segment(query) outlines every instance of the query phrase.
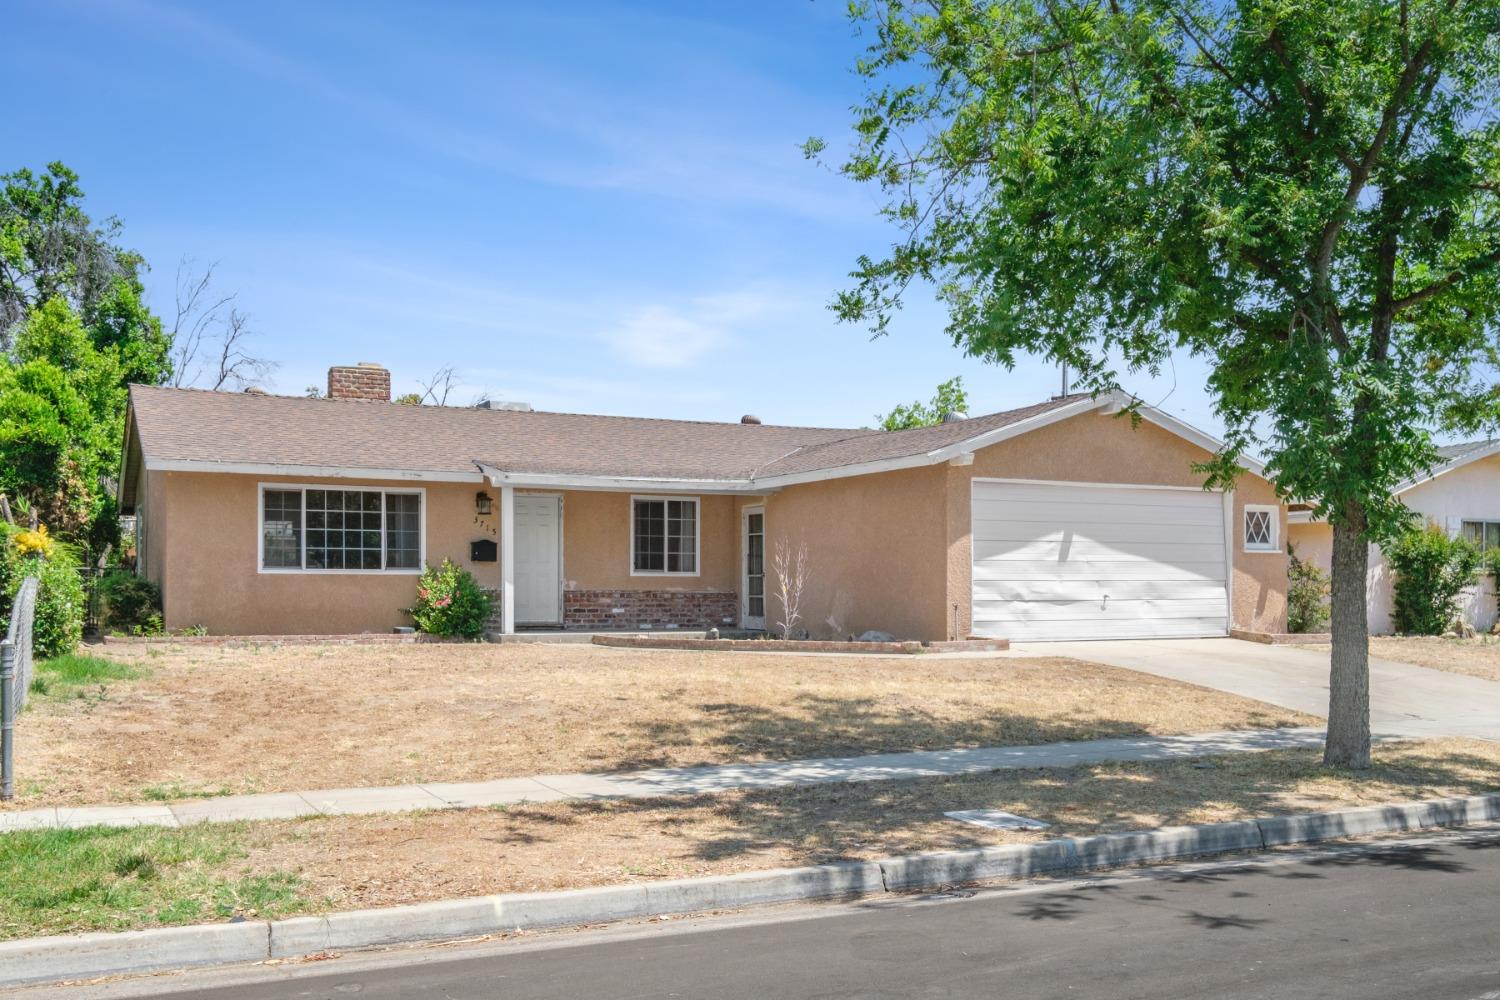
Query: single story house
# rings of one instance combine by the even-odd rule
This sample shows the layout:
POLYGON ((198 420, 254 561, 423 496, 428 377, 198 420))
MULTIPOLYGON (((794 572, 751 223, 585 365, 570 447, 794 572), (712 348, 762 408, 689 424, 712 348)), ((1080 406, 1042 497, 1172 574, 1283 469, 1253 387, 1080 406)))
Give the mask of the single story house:
POLYGON ((1231 629, 1285 630, 1285 510, 1256 467, 1230 493, 1205 491, 1193 467, 1220 443, 1159 410, 1143 406, 1139 422, 1119 415, 1128 398, 1068 395, 1024 408, 895 432, 672 420, 533 411, 523 406, 438 407, 392 404, 388 371, 366 364, 330 369, 327 399, 132 386, 119 505, 138 519, 138 570, 161 586, 167 627, 203 626, 212 634, 353 633, 403 625, 421 566, 450 558, 498 593, 496 630, 705 627, 775 628, 782 611, 770 558, 780 544, 808 551, 800 627, 813 637, 844 637, 874 628, 903 639, 940 640, 972 636, 1041 639, 1223 635, 1231 629))
MULTIPOLYGON (((1405 506, 1423 520, 1435 523, 1453 536, 1465 536, 1483 548, 1500 547, 1500 441, 1486 440, 1440 447, 1442 462, 1427 474, 1416 477, 1395 491, 1405 506)), ((1371 545, 1367 598, 1368 629, 1371 634, 1394 633, 1394 582, 1392 570, 1377 546, 1371 545)), ((1318 566, 1326 572, 1331 570, 1332 528, 1326 521, 1316 520, 1305 510, 1294 510, 1289 514, 1288 539, 1298 558, 1318 566)), ((1462 614, 1480 632, 1488 631, 1497 621, 1497 597, 1493 578, 1485 576, 1462 595, 1462 614)))

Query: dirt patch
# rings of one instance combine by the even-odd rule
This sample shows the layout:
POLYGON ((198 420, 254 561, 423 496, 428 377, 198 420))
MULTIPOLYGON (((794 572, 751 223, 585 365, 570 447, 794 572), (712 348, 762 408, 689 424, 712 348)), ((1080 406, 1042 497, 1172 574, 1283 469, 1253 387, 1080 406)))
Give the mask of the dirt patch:
POLYGON ((973 776, 732 793, 681 800, 577 802, 492 810, 317 819, 258 825, 248 832, 249 857, 235 870, 250 874, 292 873, 303 879, 304 891, 339 909, 389 905, 460 896, 617 884, 646 879, 685 877, 1092 834, 1481 792, 1500 788, 1500 745, 1480 740, 1377 747, 1375 767, 1364 773, 1323 768, 1318 751, 1281 751, 1196 762, 1091 765, 1074 769, 1001 772, 973 776), (946 810, 1000 808, 1054 824, 1045 832, 994 831, 946 819, 946 810))
MULTIPOLYGON (((1465 675, 1500 683, 1500 637, 1486 635, 1469 639, 1409 636, 1371 636, 1370 641, 1370 652, 1372 656, 1465 675)), ((1307 647, 1326 652, 1331 648, 1326 645, 1307 647)))
POLYGON ((626 650, 564 645, 273 646, 215 647, 172 645, 107 649, 109 657, 150 668, 142 679, 117 681, 95 698, 37 705, 18 722, 18 806, 160 799, 164 788, 180 790, 182 796, 468 780, 551 773, 594 772, 743 761, 1312 724, 1312 717, 1231 695, 1119 669, 1057 658, 821 657, 626 650))

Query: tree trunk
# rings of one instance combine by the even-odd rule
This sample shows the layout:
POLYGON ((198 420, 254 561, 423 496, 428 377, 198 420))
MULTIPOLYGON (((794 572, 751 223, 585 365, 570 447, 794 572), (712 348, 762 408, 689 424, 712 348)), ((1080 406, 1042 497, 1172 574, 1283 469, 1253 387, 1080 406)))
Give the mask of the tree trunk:
POLYGON ((1330 698, 1324 764, 1347 768, 1369 768, 1371 761, 1367 594, 1368 548, 1364 507, 1352 502, 1333 524, 1331 599, 1331 629, 1330 698))

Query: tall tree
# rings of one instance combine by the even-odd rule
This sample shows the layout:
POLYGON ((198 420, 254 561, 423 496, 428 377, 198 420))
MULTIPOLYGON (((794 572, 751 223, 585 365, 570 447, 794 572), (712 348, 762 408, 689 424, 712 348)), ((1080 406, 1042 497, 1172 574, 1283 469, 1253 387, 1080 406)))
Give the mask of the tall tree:
POLYGON ((1207 485, 1233 485, 1242 452, 1259 445, 1281 490, 1314 503, 1333 525, 1331 695, 1326 761, 1361 768, 1370 762, 1366 612, 1367 543, 1395 538, 1409 523, 1392 487, 1437 462, 1431 432, 1491 424, 1498 413, 1495 330, 1500 300, 1500 127, 1497 123, 1500 9, 1493 0, 998 0, 878 0, 851 8, 874 41, 857 67, 866 85, 844 174, 882 187, 900 240, 878 258, 860 258, 853 285, 834 300, 839 316, 883 329, 912 281, 933 283, 949 309, 951 338, 971 354, 1010 365, 1023 352, 1070 364, 1086 390, 1113 389, 1121 371, 1153 370, 1180 348, 1211 362, 1209 390, 1228 429, 1227 448, 1202 468, 1207 485))
POLYGON ((141 256, 119 245, 120 223, 112 218, 96 226, 82 207, 83 195, 76 173, 55 162, 39 175, 25 169, 0 176, 0 490, 29 500, 55 531, 99 544, 117 533, 110 480, 117 472, 127 382, 162 383, 171 376, 171 338, 145 303, 140 275, 145 266, 141 256))
POLYGON ((934 396, 927 404, 917 400, 908 405, 897 405, 887 414, 875 416, 883 430, 893 431, 940 424, 951 415, 966 415, 968 411, 967 395, 962 386, 962 376, 957 376, 937 386, 934 396))
POLYGON ((0 351, 9 351, 15 334, 34 311, 53 298, 62 299, 80 317, 97 347, 113 350, 123 362, 122 377, 128 382, 159 384, 171 376, 170 338, 144 303, 140 272, 146 267, 140 255, 118 244, 122 224, 112 216, 96 227, 82 207, 84 195, 76 174, 60 162, 53 162, 42 175, 23 169, 0 176, 0 351))
POLYGON ((76 315, 61 298, 52 298, 33 311, 15 338, 13 358, 0 357, 0 491, 26 500, 55 532, 96 542, 109 541, 114 536, 114 509, 105 482, 117 472, 125 391, 119 354, 111 349, 98 349, 76 315))

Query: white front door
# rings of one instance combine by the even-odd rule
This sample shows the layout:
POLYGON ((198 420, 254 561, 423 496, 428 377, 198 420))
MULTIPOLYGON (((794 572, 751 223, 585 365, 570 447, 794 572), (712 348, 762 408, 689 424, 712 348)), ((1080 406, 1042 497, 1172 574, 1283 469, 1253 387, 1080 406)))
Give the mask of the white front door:
POLYGON ((1182 637, 1224 635, 1228 628, 1228 570, 1224 495, 1197 489, 975 480, 972 486, 972 632, 976 635, 1028 640, 1182 637))
POLYGON ((515 615, 518 624, 559 624, 561 619, 561 497, 555 495, 518 493, 515 497, 514 529, 515 615))
POLYGON ((742 512, 742 540, 741 627, 748 629, 764 629, 766 624, 764 506, 745 507, 742 512))

